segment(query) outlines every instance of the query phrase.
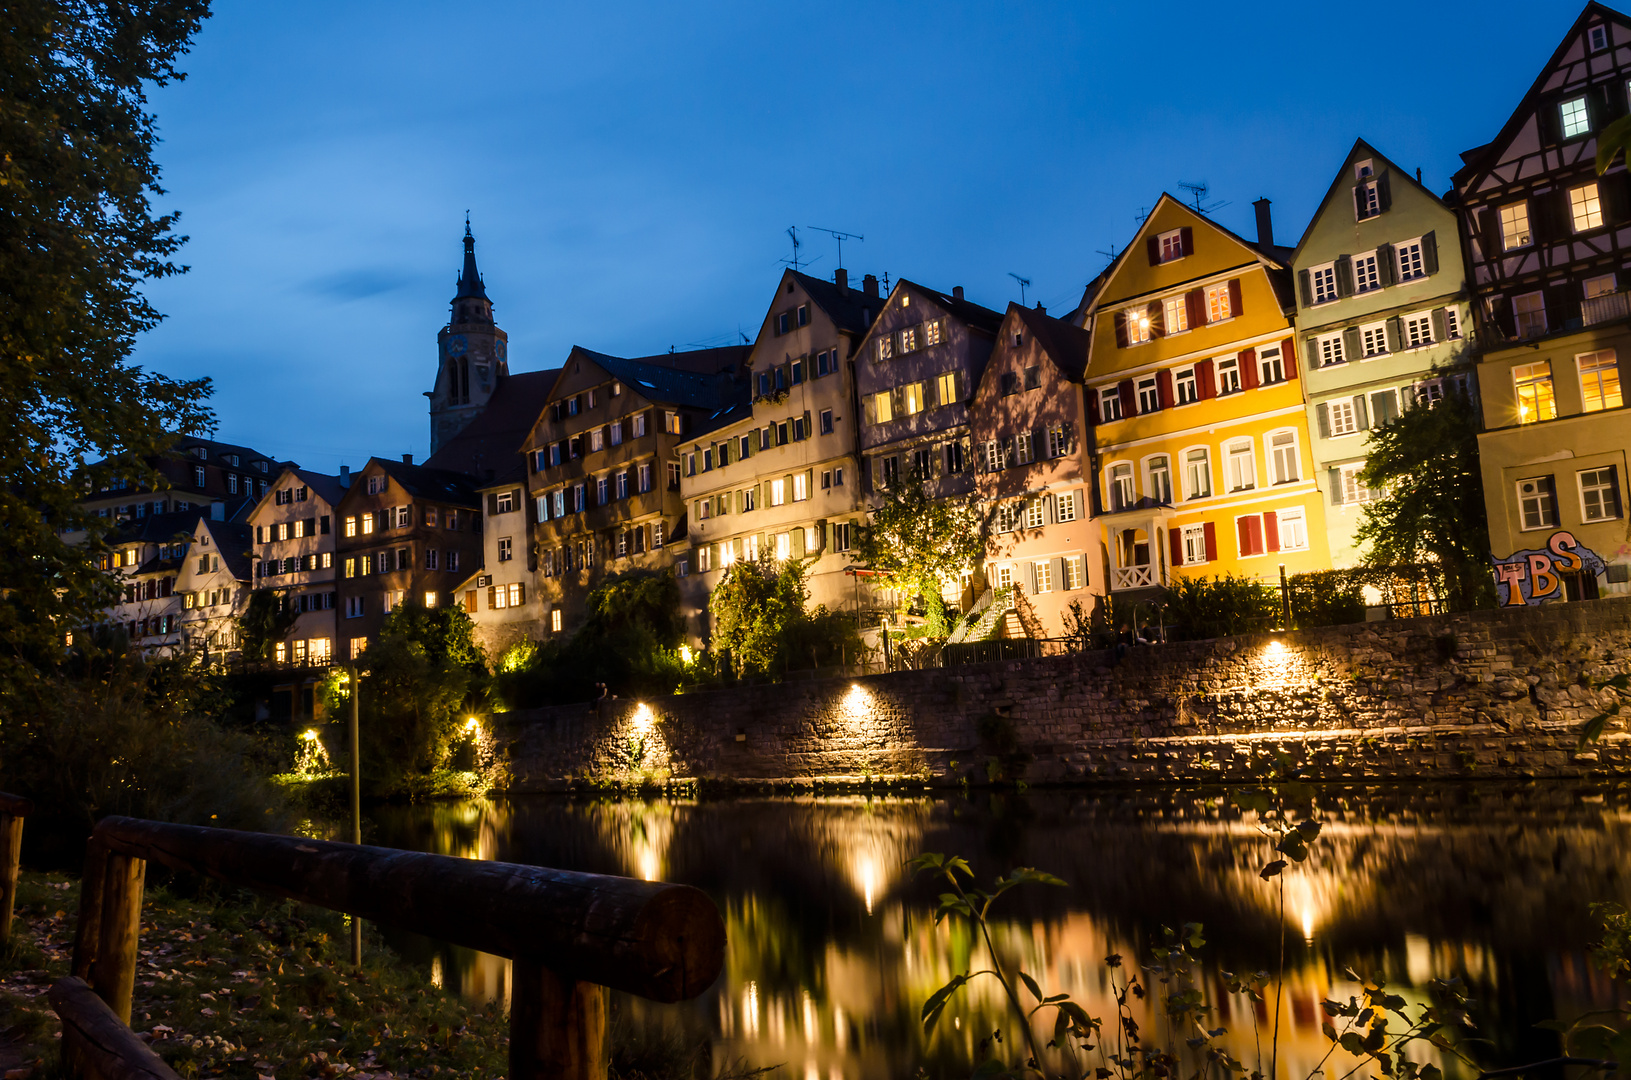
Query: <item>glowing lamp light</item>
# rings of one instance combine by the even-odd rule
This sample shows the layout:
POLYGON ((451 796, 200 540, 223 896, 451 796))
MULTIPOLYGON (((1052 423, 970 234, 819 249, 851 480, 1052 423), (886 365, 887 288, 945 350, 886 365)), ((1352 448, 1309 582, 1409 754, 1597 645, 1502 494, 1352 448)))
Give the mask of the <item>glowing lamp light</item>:
POLYGON ((314 741, 318 740, 319 736, 318 732, 314 729, 307 729, 302 734, 302 739, 308 741, 314 741))
POLYGON ((649 729, 654 721, 654 713, 648 704, 640 703, 634 712, 632 720, 636 729, 642 731, 649 729))
POLYGON ((679 654, 683 662, 688 665, 693 662, 694 654, 690 646, 682 644, 679 649, 679 654))
POLYGON ((478 717, 472 716, 467 719, 465 726, 467 731, 475 731, 479 725, 478 717))

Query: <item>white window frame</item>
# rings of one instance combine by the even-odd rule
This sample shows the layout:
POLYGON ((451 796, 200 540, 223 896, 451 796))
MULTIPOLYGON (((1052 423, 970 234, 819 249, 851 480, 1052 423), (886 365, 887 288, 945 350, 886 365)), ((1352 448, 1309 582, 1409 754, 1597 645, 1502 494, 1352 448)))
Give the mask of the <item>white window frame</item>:
POLYGON ((1163 333, 1168 336, 1189 331, 1187 304, 1184 295, 1163 299, 1163 333))
POLYGON ((1572 228, 1575 233, 1587 232, 1602 227, 1604 223, 1599 185, 1594 181, 1568 189, 1572 228))
POLYGON ((1211 471, 1211 446, 1187 446, 1179 452, 1182 463, 1183 498, 1187 501, 1212 497, 1216 492, 1211 471), (1199 486, 1193 483, 1196 473, 1197 465, 1204 467, 1205 491, 1197 490, 1199 486), (1191 456, 1197 452, 1203 455, 1198 462, 1191 456))
POLYGON ((1564 140, 1589 134, 1591 130, 1590 117, 1586 97, 1584 95, 1558 102, 1559 129, 1564 140))
POLYGON ((1105 469, 1106 487, 1106 501, 1112 513, 1124 510, 1136 503, 1137 499, 1134 462, 1125 460, 1108 462, 1105 469))
POLYGON ((1160 262, 1164 264, 1182 259, 1184 255, 1182 241, 1182 229, 1168 230, 1158 235, 1158 248, 1160 256, 1160 262))
POLYGON ((1353 256, 1351 260, 1356 294, 1372 292, 1384 288, 1380 278, 1377 254, 1373 251, 1353 256))
POLYGON ((1501 232, 1503 252, 1530 246, 1534 241, 1526 199, 1498 207, 1496 211, 1501 232))
POLYGON ((1342 398, 1333 400, 1327 403, 1328 424, 1332 439, 1361 433, 1358 423, 1358 414, 1352 399, 1342 398))
POLYGON ((1075 521, 1077 516, 1077 503, 1075 491, 1055 494, 1055 518, 1058 523, 1066 523, 1075 521))
POLYGON ((1174 487, 1172 471, 1172 459, 1169 453, 1163 452, 1146 456, 1141 462, 1145 485, 1145 489, 1156 502, 1169 504, 1173 502, 1174 487), (1156 469, 1159 462, 1160 468, 1156 469))
POLYGON ((1041 529, 1045 524, 1045 509, 1043 500, 1039 498, 1032 498, 1025 503, 1023 514, 1026 529, 1041 529))
POLYGON ((1037 593, 1048 593, 1053 591, 1052 560, 1038 560, 1033 563, 1033 572, 1037 593))
POLYGON ((1394 244, 1395 281, 1401 283, 1422 279, 1428 276, 1426 267, 1421 236, 1394 244))
POLYGON ((1226 488, 1229 493, 1256 490, 1258 485, 1255 452, 1255 441, 1250 437, 1237 437, 1227 441, 1223 446, 1226 488))
POLYGON ((1209 324, 1225 321, 1234 318, 1228 282, 1223 282, 1206 288, 1205 293, 1207 320, 1209 324))
POLYGON ((1367 462, 1361 461, 1338 466, 1341 506, 1362 505, 1371 502, 1371 491, 1359 478, 1367 462))
POLYGON ((1152 374, 1147 376, 1140 377, 1135 384, 1135 391, 1138 415, 1143 415, 1160 410, 1159 381, 1156 375, 1152 374))
POLYGON ((1098 389, 1100 422, 1111 422, 1123 419, 1122 414, 1119 387, 1111 386, 1098 389))
POLYGON ((1310 267, 1310 298, 1312 306, 1317 306, 1335 301, 1339 298, 1336 281, 1335 262, 1310 267))
POLYGON ((1181 539, 1185 565, 1199 565, 1208 563, 1204 523, 1181 526, 1181 539))
POLYGON ((1558 522, 1558 513, 1555 478, 1551 476, 1538 476, 1517 479, 1513 484, 1517 496, 1519 526, 1521 533, 1555 528, 1558 522), (1525 494, 1523 485, 1542 481, 1550 484, 1550 490, 1542 492, 1537 485, 1536 492, 1531 496, 1525 494), (1537 512, 1537 523, 1529 524, 1529 505, 1532 501, 1537 512))
POLYGON ((1347 362, 1344 338, 1341 332, 1316 336, 1315 341, 1316 358, 1321 368, 1337 366, 1347 362))
POLYGON ((1385 321, 1359 326, 1361 360, 1368 360, 1389 354, 1385 321), (1373 344, 1378 347, 1373 349, 1373 344))
POLYGON ((1302 464, 1300 441, 1294 428, 1284 428, 1269 432, 1265 437, 1265 443, 1268 448, 1268 463, 1271 475, 1270 481, 1271 485, 1278 485, 1301 482, 1302 464), (1289 449, 1291 470, 1294 475, 1285 475, 1283 456, 1288 446, 1282 441, 1286 436, 1290 438, 1289 449))
POLYGON ((1434 345, 1432 318, 1430 310, 1402 315, 1400 319, 1401 351, 1434 345))
POLYGON ((1624 404, 1626 387, 1620 382, 1616 351, 1613 347, 1575 355, 1576 370, 1582 387, 1582 407, 1584 412, 1595 412, 1620 406, 1609 404, 1611 391, 1620 397, 1620 404, 1624 404), (1595 395, 1596 403, 1591 402, 1595 395))
POLYGON ((1309 536, 1306 512, 1303 507, 1288 507, 1276 511, 1276 520, 1279 548, 1279 552, 1296 551, 1305 551, 1309 549, 1309 536), (1297 537, 1292 537, 1291 533, 1298 533, 1297 537))
POLYGON ((1180 405, 1192 403, 1199 400, 1198 387, 1198 381, 1194 367, 1190 366, 1175 370, 1173 377, 1175 404, 1180 405))
POLYGON ((1618 471, 1614 465, 1610 464, 1591 469, 1577 471, 1576 476, 1581 508, 1581 521, 1588 523, 1616 520, 1623 516, 1623 496, 1620 490, 1618 471), (1598 507, 1608 505, 1609 499, 1602 497, 1605 493, 1612 498, 1614 512, 1593 514, 1591 505, 1587 499, 1588 492, 1598 493, 1598 507), (1609 475, 1607 483, 1595 482, 1588 487, 1586 479, 1588 475, 1599 476, 1605 472, 1609 475))
POLYGON ((1536 336, 1544 336, 1549 330, 1549 322, 1542 291, 1537 290, 1512 297, 1513 322, 1515 331, 1520 339, 1536 336), (1525 310, 1519 311, 1519 301, 1525 302, 1526 306, 1525 310))
POLYGON ((1215 364, 1214 372, 1217 396, 1242 391, 1241 369, 1239 356, 1230 356, 1219 359, 1215 364))
POLYGON ((1124 315, 1125 335, 1129 347, 1150 342, 1154 336, 1147 310, 1143 305, 1125 309, 1124 315))

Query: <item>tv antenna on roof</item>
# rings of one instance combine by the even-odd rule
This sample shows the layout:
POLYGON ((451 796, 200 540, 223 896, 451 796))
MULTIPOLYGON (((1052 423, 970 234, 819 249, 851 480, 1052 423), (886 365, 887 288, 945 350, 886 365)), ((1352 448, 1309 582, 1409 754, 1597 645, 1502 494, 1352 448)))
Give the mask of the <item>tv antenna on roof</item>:
POLYGON ((800 257, 799 253, 802 243, 796 233, 796 227, 790 226, 786 231, 791 239, 793 254, 791 260, 783 260, 797 272, 800 268, 800 257))
POLYGON ((1209 190, 1209 184, 1204 180, 1200 182, 1179 182, 1179 187, 1191 193, 1193 201, 1193 207, 1197 212, 1208 214, 1230 204, 1226 201, 1220 201, 1209 204, 1205 203, 1209 190))
POLYGON ((1106 258, 1107 265, 1114 262, 1116 255, 1116 251, 1113 243, 1109 245, 1109 250, 1097 250, 1096 253, 1100 254, 1106 258))
POLYGON ((820 227, 807 226, 807 228, 826 233, 833 237, 838 243, 838 267, 843 268, 842 255, 842 241, 847 239, 864 242, 864 236, 857 234, 851 234, 842 231, 820 227))
POLYGON ((1008 276, 1012 277, 1018 282, 1021 289, 1021 306, 1024 307, 1026 302, 1025 291, 1032 283, 1030 279, 1022 277, 1015 273, 1009 272, 1008 276))

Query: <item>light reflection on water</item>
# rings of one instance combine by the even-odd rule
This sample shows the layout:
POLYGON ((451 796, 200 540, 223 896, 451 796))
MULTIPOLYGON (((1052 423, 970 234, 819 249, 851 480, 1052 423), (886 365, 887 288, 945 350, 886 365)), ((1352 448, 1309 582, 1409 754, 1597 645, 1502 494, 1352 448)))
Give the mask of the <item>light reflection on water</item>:
MULTIPOLYGON (((1104 956, 1141 957, 1165 926, 1196 920, 1207 927, 1200 982, 1237 1055, 1252 1067, 1260 1041, 1266 1054, 1276 1005, 1227 995, 1219 972, 1272 969, 1279 947, 1280 894, 1258 875, 1273 842, 1220 792, 1149 791, 921 799, 845 797, 587 801, 556 797, 385 808, 375 815, 373 839, 392 846, 693 884, 714 896, 727 923, 726 973, 702 999, 674 1007, 620 999, 632 1022, 670 1027, 712 1045, 714 1061, 743 1057, 791 1079, 966 1076, 984 1038, 1009 1024, 997 983, 982 979, 953 1001, 932 1038, 924 1039, 917 1018, 924 999, 981 954, 963 923, 933 924, 934 888, 910 880, 904 862, 923 850, 964 853, 984 880, 1022 864, 1064 877, 1069 888, 1021 890, 1000 901, 993 935, 1004 959, 1035 975, 1046 993, 1067 991, 1094 1015, 1114 1017, 1114 991, 1104 956)), ((1279 1008, 1281 1074, 1301 1078, 1327 1053, 1319 1000, 1361 992, 1344 970, 1381 974, 1414 1006, 1431 977, 1466 977, 1503 1061, 1537 1060, 1555 1052, 1533 1022, 1612 1004, 1614 987, 1587 963, 1591 900, 1631 900, 1620 868, 1631 844, 1631 797, 1564 785, 1518 788, 1442 785, 1380 791, 1322 789, 1311 811, 1327 825, 1306 863, 1286 873, 1284 903, 1288 973, 1279 1008)), ((497 958, 427 942, 419 955, 445 982, 478 999, 509 998, 509 964, 497 958)), ((1141 1006, 1138 1021, 1155 1039, 1182 1039, 1193 1032, 1165 1032, 1156 1010, 1141 1006)))

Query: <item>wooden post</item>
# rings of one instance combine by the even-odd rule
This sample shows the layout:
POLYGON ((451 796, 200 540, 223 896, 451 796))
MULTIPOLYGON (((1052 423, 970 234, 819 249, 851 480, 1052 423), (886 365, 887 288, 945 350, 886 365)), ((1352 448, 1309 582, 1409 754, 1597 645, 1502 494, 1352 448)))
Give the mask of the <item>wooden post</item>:
POLYGON ((607 1080, 609 1067, 606 987, 561 976, 531 957, 516 957, 513 962, 508 1080, 607 1080))
POLYGON ((62 1021, 63 1033, 62 1045, 64 1061, 69 1075, 98 1080, 180 1080, 177 1076, 150 1048, 113 1014, 112 1010, 80 979, 68 976, 54 984, 48 992, 48 999, 62 1021))
POLYGON ((146 860, 110 851, 107 857, 103 883, 103 902, 96 957, 92 967, 91 985, 118 1018, 127 1025, 131 1016, 146 860))
POLYGON ((0 813, 0 947, 6 946, 10 940, 20 866, 20 850, 24 818, 8 813, 0 813))
POLYGON ((85 867, 82 879, 76 934, 71 970, 73 976, 88 982, 97 956, 104 901, 104 882, 108 851, 106 846, 93 838, 87 846, 85 867))

